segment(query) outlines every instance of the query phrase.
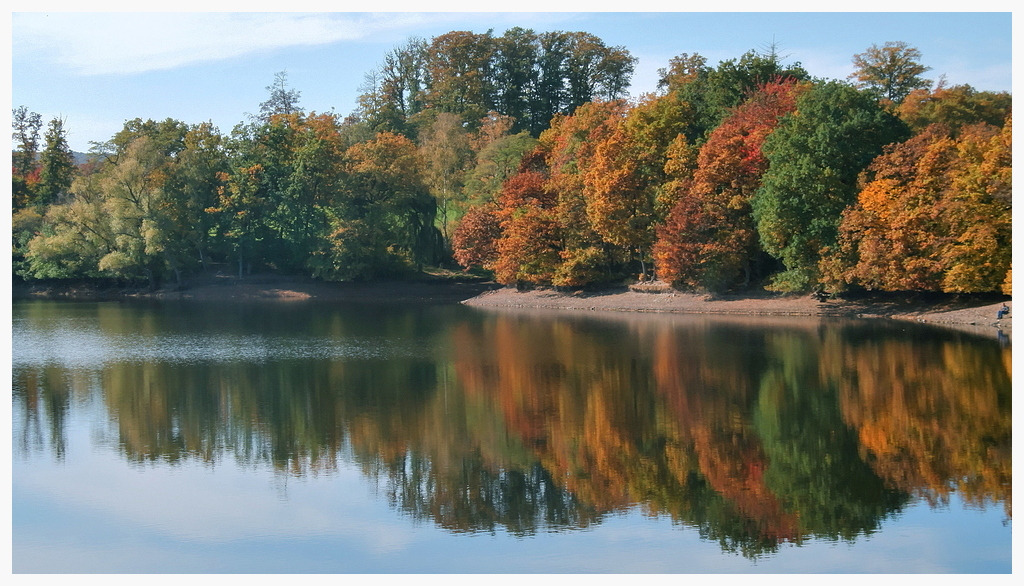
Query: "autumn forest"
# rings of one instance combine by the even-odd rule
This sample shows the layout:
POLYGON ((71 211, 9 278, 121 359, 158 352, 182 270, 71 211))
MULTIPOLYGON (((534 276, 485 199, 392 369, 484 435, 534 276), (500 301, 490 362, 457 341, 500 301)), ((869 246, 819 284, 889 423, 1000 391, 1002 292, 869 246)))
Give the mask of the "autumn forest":
POLYGON ((87 162, 77 164, 67 144, 63 119, 44 121, 26 105, 13 110, 13 268, 17 279, 94 279, 153 287, 179 285, 212 263, 229 264, 240 276, 266 270, 339 282, 395 278, 436 267, 463 269, 508 284, 579 288, 655 278, 682 289, 718 292, 759 287, 777 291, 866 291, 1011 292, 1011 95, 928 79, 920 51, 904 42, 884 42, 851 57, 855 72, 846 80, 819 79, 769 46, 714 65, 698 54, 680 54, 662 68, 657 93, 627 96, 636 58, 588 33, 513 28, 500 35, 455 31, 428 40, 414 38, 388 52, 366 76, 357 108, 351 115, 305 111, 285 72, 277 73, 259 110, 226 134, 208 123, 134 119, 106 142, 94 143, 87 162))

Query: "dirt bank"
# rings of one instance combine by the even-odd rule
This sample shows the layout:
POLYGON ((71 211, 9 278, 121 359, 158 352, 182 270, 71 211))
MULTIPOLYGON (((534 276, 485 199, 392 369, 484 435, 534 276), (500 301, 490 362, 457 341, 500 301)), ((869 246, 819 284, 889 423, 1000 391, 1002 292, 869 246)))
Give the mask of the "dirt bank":
MULTIPOLYGON (((999 330, 1008 335, 1012 329, 1012 313, 997 321, 997 312, 1004 302, 975 298, 959 298, 952 296, 912 296, 876 295, 857 300, 832 299, 821 303, 808 295, 798 296, 763 293, 758 294, 713 296, 660 289, 654 293, 624 288, 609 291, 564 293, 551 290, 518 291, 509 287, 487 291, 462 303, 477 307, 508 307, 556 309, 590 311, 627 311, 733 315, 889 318, 937 324, 990 335, 999 330)), ((1012 300, 1005 304, 1012 309, 1012 300)))

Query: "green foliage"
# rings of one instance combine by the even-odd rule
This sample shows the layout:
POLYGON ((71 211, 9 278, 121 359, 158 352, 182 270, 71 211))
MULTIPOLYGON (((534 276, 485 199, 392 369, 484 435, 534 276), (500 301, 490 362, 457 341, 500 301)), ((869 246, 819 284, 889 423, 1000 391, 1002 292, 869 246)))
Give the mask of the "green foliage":
POLYGON ((840 214, 855 200, 857 176, 886 145, 906 138, 908 133, 903 123, 880 107, 871 96, 839 82, 829 82, 816 85, 798 98, 796 112, 783 118, 779 126, 765 141, 763 151, 769 162, 769 168, 762 177, 762 184, 751 201, 763 249, 784 263, 787 271, 775 280, 774 285, 778 290, 795 291, 806 290, 820 281, 818 262, 836 246, 840 214))
POLYGON ((215 173, 224 166, 215 131, 206 124, 190 129, 178 121, 160 122, 133 120, 108 143, 107 160, 75 180, 64 203, 50 207, 36 235, 26 244, 24 274, 37 278, 73 277, 106 275, 128 280, 146 280, 152 285, 171 272, 180 283, 181 271, 192 268, 206 246, 205 210, 215 195, 215 173))
POLYGON ((437 206, 426 185, 421 171, 423 167, 417 148, 410 140, 400 135, 381 133, 374 140, 352 146, 345 153, 344 179, 343 190, 331 208, 328 260, 315 260, 315 275, 332 280, 367 279, 386 275, 437 261, 442 243, 440 234, 434 224, 437 206))
POLYGON ((719 125, 700 149, 692 181, 683 183, 673 182, 670 187, 678 191, 677 202, 658 231, 659 239, 654 251, 659 276, 663 281, 705 290, 720 292, 738 283, 741 274, 746 285, 755 270, 760 253, 751 215, 750 199, 760 184, 760 179, 768 164, 761 151, 764 140, 773 130, 781 117, 794 110, 797 95, 807 88, 790 80, 764 85, 719 125))
POLYGON ((273 84, 265 88, 271 94, 266 101, 260 104, 260 117, 264 120, 269 120, 272 116, 302 113, 303 109, 298 104, 301 93, 297 90, 289 88, 287 80, 287 71, 276 72, 273 84))
MULTIPOLYGON (((11 240, 15 270, 26 278, 108 276, 153 284, 182 277, 214 262, 237 262, 239 277, 256 268, 345 280, 379 278, 454 259, 463 266, 492 269, 499 281, 578 287, 647 272, 654 260, 658 276, 677 285, 718 291, 759 281, 781 265, 770 286, 783 291, 805 291, 815 287, 878 286, 876 275, 900 274, 882 287, 938 288, 955 293, 1009 288, 1011 187, 1009 153, 1010 95, 958 86, 927 91, 919 79, 890 97, 901 104, 879 104, 876 89, 861 91, 840 82, 811 82, 800 63, 785 65, 773 47, 708 67, 703 56, 681 54, 660 71, 663 92, 631 102, 622 101, 636 59, 588 33, 511 28, 501 36, 458 31, 397 46, 367 78, 357 112, 347 118, 304 112, 283 71, 276 76, 259 114, 224 137, 208 124, 192 126, 176 120, 130 120, 109 141, 93 144, 93 160, 76 171, 61 120, 51 120, 38 166, 35 162, 40 118, 23 107, 13 111, 12 204, 18 214, 11 240), (878 170, 861 173, 885 147, 943 123, 959 149, 949 172, 874 184, 878 170), (765 88, 800 88, 796 111, 783 117, 765 88), (913 220, 900 235, 880 227, 879 212, 913 220), (860 194, 873 210, 850 208, 860 194), (928 206, 914 198, 927 191, 928 206), (894 206, 914 211, 893 215, 894 206)), ((915 49, 887 43, 890 54, 916 65, 915 49)))
POLYGON ((40 160, 41 170, 36 197, 33 203, 44 204, 55 203, 67 196, 76 170, 72 153, 67 142, 67 132, 64 128, 64 121, 59 118, 55 118, 50 121, 44 137, 45 147, 41 154, 40 160))
POLYGON ((774 342, 775 362, 764 374, 753 421, 769 464, 763 478, 784 509, 798 514, 802 532, 822 538, 852 541, 860 535, 869 535, 878 529, 882 520, 899 511, 910 498, 907 494, 887 487, 860 455, 857 433, 843 421, 835 386, 821 379, 818 363, 805 346, 791 336, 781 335, 774 342))
POLYGON ((451 227, 459 214, 458 210, 467 171, 473 157, 469 136, 460 117, 446 112, 438 114, 433 124, 420 135, 419 151, 424 162, 424 178, 436 202, 441 233, 445 242, 450 242, 451 227))
POLYGON ((799 81, 809 80, 810 76, 800 63, 782 64, 780 56, 773 52, 761 53, 751 50, 738 59, 723 60, 714 70, 705 66, 703 57, 682 55, 674 60, 672 70, 664 74, 661 84, 678 93, 681 99, 694 109, 693 120, 684 132, 691 143, 702 143, 706 137, 728 114, 730 109, 739 105, 760 86, 775 81, 791 79, 799 81))
POLYGON ((38 164, 36 160, 39 144, 39 135, 42 124, 40 113, 30 112, 24 105, 12 111, 12 138, 16 141, 17 147, 12 154, 12 205, 14 209, 19 209, 36 199, 35 189, 38 182, 38 164))
POLYGON ((464 31, 452 31, 427 41, 414 39, 389 53, 377 70, 368 73, 359 98, 361 114, 375 130, 413 135, 416 119, 434 110, 461 115, 473 130, 488 111, 495 110, 514 118, 513 133, 525 130, 538 137, 555 114, 569 114, 592 99, 608 100, 625 97, 636 60, 624 47, 610 47, 590 33, 557 31, 540 33, 514 26, 501 37, 494 37, 491 31, 481 34, 464 31))
POLYGON ((476 153, 474 166, 466 175, 463 199, 466 205, 481 205, 496 199, 504 182, 515 173, 524 155, 534 149, 539 142, 525 131, 512 135, 505 135, 489 142, 476 153))
POLYGON ((45 279, 91 277, 101 276, 98 266, 99 259, 112 250, 113 238, 109 218, 104 209, 100 175, 94 174, 77 178, 74 187, 75 197, 68 203, 49 206, 41 223, 31 227, 33 234, 24 249, 24 262, 19 269, 19 274, 26 278, 45 279))
POLYGON ((312 254, 317 254, 327 247, 328 211, 339 199, 344 188, 344 143, 334 114, 311 113, 307 116, 297 114, 272 116, 267 122, 237 128, 228 147, 234 152, 234 169, 227 178, 227 189, 221 192, 220 204, 213 209, 221 224, 220 232, 231 242, 238 257, 241 272, 244 263, 260 263, 290 272, 305 271, 312 254))
POLYGON ((891 103, 900 103, 914 89, 927 89, 932 81, 919 76, 932 68, 920 64, 921 55, 920 51, 904 42, 886 42, 881 48, 874 44, 863 53, 854 55, 853 62, 857 69, 848 78, 856 80, 858 88, 862 88, 891 103))

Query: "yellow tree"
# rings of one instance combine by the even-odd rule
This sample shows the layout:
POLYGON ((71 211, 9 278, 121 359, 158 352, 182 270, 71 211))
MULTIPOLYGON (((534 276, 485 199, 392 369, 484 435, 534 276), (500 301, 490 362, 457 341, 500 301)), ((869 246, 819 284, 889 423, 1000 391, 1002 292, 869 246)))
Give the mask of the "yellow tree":
POLYGON ((556 216, 563 245, 560 264, 554 278, 554 284, 560 286, 580 286, 605 279, 615 272, 615 266, 621 263, 620 255, 596 231, 590 219, 585 191, 585 173, 594 163, 596 146, 605 140, 625 114, 628 106, 624 101, 589 102, 578 108, 572 116, 556 116, 551 122, 551 127, 541 135, 540 142, 546 154, 547 165, 550 170, 548 187, 557 197, 556 216))
POLYGON ((1006 282, 1011 260, 1011 132, 1009 122, 1002 130, 983 124, 962 128, 959 138, 952 138, 948 127, 935 124, 908 141, 891 147, 868 168, 869 179, 861 190, 856 204, 844 213, 840 229, 840 255, 821 263, 832 285, 851 285, 880 290, 933 290, 961 293, 999 291, 1006 282))
POLYGON ((1012 146, 1011 125, 1008 121, 1000 132, 984 124, 963 131, 957 146, 958 164, 951 179, 951 188, 946 197, 942 217, 947 224, 951 239, 941 251, 946 270, 942 282, 942 290, 949 292, 966 293, 1000 290, 1007 280, 1012 254, 1011 242, 1012 220, 1012 146))
POLYGON ((943 270, 938 251, 943 234, 938 213, 942 192, 949 188, 948 173, 955 157, 955 142, 949 138, 946 127, 934 125, 924 132, 903 143, 890 147, 872 163, 867 172, 872 178, 859 193, 857 202, 844 213, 840 229, 839 255, 824 262, 826 282, 839 289, 846 283, 874 290, 938 290, 943 270))
POLYGON ((587 215, 594 229, 606 243, 625 249, 639 262, 641 279, 646 278, 649 255, 656 236, 655 227, 663 219, 657 212, 662 189, 669 177, 665 170, 671 146, 678 142, 691 113, 688 106, 673 93, 662 97, 647 96, 624 116, 610 122, 611 131, 595 143, 594 156, 583 177, 587 215))

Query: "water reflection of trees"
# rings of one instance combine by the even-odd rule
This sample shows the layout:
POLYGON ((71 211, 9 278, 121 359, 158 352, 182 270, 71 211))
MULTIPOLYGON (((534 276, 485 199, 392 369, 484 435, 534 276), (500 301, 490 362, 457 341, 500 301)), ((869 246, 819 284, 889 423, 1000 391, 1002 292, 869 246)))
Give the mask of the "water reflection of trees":
POLYGON ((954 490, 970 504, 1001 503, 1010 517, 1012 475, 1011 442, 1012 429, 1010 348, 997 349, 964 343, 956 335, 936 336, 911 340, 896 333, 888 337, 833 343, 829 351, 847 367, 832 376, 839 381, 840 401, 844 420, 857 431, 861 456, 891 486, 923 498, 934 504, 945 504, 954 490))
MULTIPOLYGON (((992 342, 937 330, 910 329, 905 334, 872 323, 825 327, 806 322, 768 328, 704 320, 679 327, 662 319, 603 322, 551 317, 539 320, 513 314, 442 322, 423 311, 374 314, 376 327, 336 314, 305 318, 302 313, 286 318, 319 335, 338 338, 374 331, 436 347, 434 352, 395 358, 284 359, 265 362, 113 363, 92 374, 52 367, 15 368, 16 436, 23 451, 47 442, 61 455, 69 401, 98 388, 126 458, 142 463, 232 457, 244 465, 268 464, 285 474, 329 473, 343 460, 354 460, 397 510, 459 532, 504 530, 517 535, 590 526, 607 514, 640 506, 647 514, 666 516, 731 550, 754 556, 812 537, 847 541, 872 532, 914 496, 942 504, 956 490, 971 504, 1000 503, 1010 516, 1011 461, 1010 350, 992 342)), ((169 323, 145 322, 153 330, 194 327, 178 315, 169 323)), ((117 328, 139 327, 120 315, 117 328)))

